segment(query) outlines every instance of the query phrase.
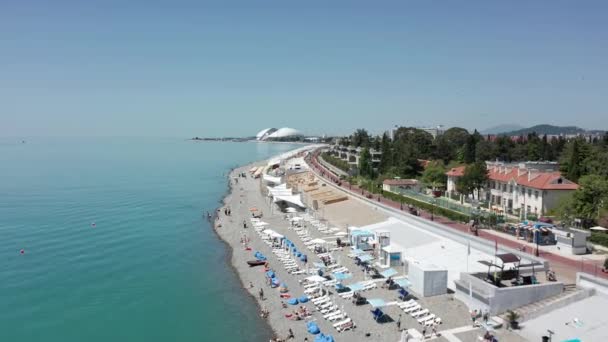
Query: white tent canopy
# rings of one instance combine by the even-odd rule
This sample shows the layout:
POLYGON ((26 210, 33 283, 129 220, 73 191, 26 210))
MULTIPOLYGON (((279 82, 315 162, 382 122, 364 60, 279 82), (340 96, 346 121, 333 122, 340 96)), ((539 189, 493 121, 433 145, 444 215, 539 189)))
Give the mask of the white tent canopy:
POLYGON ((288 196, 274 196, 274 198, 273 202, 275 203, 283 201, 297 206, 302 208, 306 208, 305 204, 302 203, 300 195, 292 195, 288 196))
POLYGON ((315 244, 324 244, 328 242, 324 240, 319 238, 317 238, 310 241, 315 244))
POLYGON ((281 183, 281 179, 280 177, 276 177, 266 174, 263 175, 263 180, 270 183, 279 184, 281 183))

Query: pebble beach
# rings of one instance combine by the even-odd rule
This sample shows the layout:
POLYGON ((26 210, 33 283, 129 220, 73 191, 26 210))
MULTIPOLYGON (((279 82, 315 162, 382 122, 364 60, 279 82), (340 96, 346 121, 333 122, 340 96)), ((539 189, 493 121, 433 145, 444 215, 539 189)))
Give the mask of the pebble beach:
MULTIPOLYGON (((450 294, 428 297, 412 297, 421 305, 442 319, 441 324, 427 327, 420 324, 416 319, 405 313, 397 304, 402 303, 397 290, 382 287, 386 279, 370 279, 349 255, 351 248, 336 249, 335 239, 305 226, 311 238, 325 238, 329 245, 333 243, 332 256, 342 266, 347 268, 352 277, 344 282, 350 284, 363 281, 374 282, 378 286, 360 293, 368 299, 375 298, 381 299, 388 304, 382 308, 385 316, 377 322, 372 316, 373 307, 369 304, 355 305, 350 298, 342 298, 332 286, 325 287, 333 304, 355 323, 355 328, 340 332, 333 325, 337 322, 325 319, 323 314, 312 302, 284 307, 287 298, 282 298, 278 288, 271 288, 267 281, 264 266, 250 267, 246 261, 255 259, 254 253, 259 252, 266 256, 269 269, 274 271, 281 284, 287 285, 289 296, 299 298, 305 294, 302 282, 314 272, 291 274, 283 266, 277 255, 273 254, 273 247, 267 243, 253 227, 251 222, 253 209, 269 227, 291 241, 308 256, 308 267, 321 259, 311 250, 307 249, 288 219, 288 214, 280 211, 263 193, 262 181, 251 176, 248 171, 255 166, 266 165, 265 161, 233 169, 230 175, 230 190, 217 212, 214 226, 219 237, 232 248, 230 263, 239 277, 243 288, 257 301, 260 315, 264 310, 268 312, 266 320, 278 341, 314 341, 316 336, 307 331, 307 322, 315 322, 323 334, 331 335, 335 341, 402 341, 404 329, 417 333, 424 333, 427 341, 453 341, 452 336, 465 333, 469 336, 478 336, 482 334, 478 328, 472 327, 468 307, 450 294), (311 315, 301 320, 292 320, 289 316, 303 305, 311 315), (260 288, 265 295, 260 298, 260 288)), ((351 198, 341 204, 327 206, 323 212, 327 224, 345 227, 349 225, 362 225, 387 219, 376 208, 351 198)), ((502 341, 521 341, 517 336, 509 336, 502 341)), ((303 262, 297 261, 301 271, 308 269, 303 262)), ((406 269, 400 270, 397 277, 406 275, 406 269)), ((413 338, 408 341, 421 341, 413 338)))

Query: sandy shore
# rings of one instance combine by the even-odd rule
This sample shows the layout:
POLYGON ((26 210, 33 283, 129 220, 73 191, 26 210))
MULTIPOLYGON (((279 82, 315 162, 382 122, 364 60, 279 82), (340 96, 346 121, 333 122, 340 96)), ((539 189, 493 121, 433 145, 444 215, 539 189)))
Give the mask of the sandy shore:
MULTIPOLYGON (((249 267, 245 261, 255 259, 253 253, 258 250, 267 257, 271 267, 276 273, 281 282, 287 285, 292 296, 299 297, 303 295, 303 289, 298 281, 308 276, 289 274, 273 253, 271 247, 264 242, 251 226, 249 219, 251 218, 250 208, 255 207, 263 212, 263 221, 269 223, 270 228, 284 235, 296 244, 299 250, 305 250, 303 243, 285 218, 285 214, 272 207, 267 197, 261 195, 261 184, 259 179, 254 179, 247 174, 247 178, 238 178, 238 184, 233 180, 240 172, 247 172, 254 165, 264 165, 260 162, 235 169, 230 174, 231 191, 224 200, 224 204, 220 209, 215 223, 217 235, 233 248, 231 262, 241 281, 244 289, 254 297, 260 306, 270 311, 267 321, 278 338, 286 338, 290 328, 296 337, 292 341, 313 341, 315 336, 308 333, 306 329, 306 322, 312 320, 317 323, 322 333, 332 335, 336 341, 399 341, 401 335, 396 322, 401 321, 401 328, 422 330, 422 326, 413 318, 405 314, 396 306, 387 306, 383 310, 389 318, 380 323, 373 320, 370 311, 373 308, 369 305, 356 306, 332 292, 331 300, 354 321, 357 327, 353 330, 339 333, 332 327, 333 323, 324 319, 311 303, 304 304, 313 314, 308 320, 294 321, 284 317, 297 307, 283 308, 278 289, 274 289, 267 285, 263 267, 249 267), (251 250, 247 251, 241 243, 243 236, 249 237, 251 250), (260 287, 264 292, 264 301, 259 298, 260 287), (224 208, 230 208, 231 216, 225 215, 224 208), (243 228, 243 221, 247 222, 248 228, 243 228)), ((470 336, 483 334, 477 329, 467 328, 471 323, 466 305, 448 294, 429 298, 417 298, 418 302, 432 312, 441 316, 444 323, 437 327, 438 332, 447 336, 454 332, 468 331, 470 336)), ((324 210, 324 217, 333 225, 344 227, 348 224, 360 224, 385 219, 385 215, 381 215, 371 207, 351 199, 324 210)), ((334 256, 353 274, 353 278, 345 281, 346 285, 366 279, 362 271, 348 255, 349 249, 334 252, 334 256)), ((382 278, 378 282, 378 288, 362 293, 366 298, 380 298, 388 302, 398 301, 398 291, 380 288, 382 278)), ((328 238, 310 227, 310 234, 314 238, 328 238)), ((425 341, 449 341, 445 336, 433 336, 425 341)), ((307 250, 310 263, 319 261, 318 257, 311 251, 307 250)))

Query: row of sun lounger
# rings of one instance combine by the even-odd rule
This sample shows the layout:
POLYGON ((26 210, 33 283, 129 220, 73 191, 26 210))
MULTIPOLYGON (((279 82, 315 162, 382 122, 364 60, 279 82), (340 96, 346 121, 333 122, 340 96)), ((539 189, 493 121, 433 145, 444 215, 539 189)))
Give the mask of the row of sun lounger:
MULTIPOLYGON (((315 306, 317 311, 321 314, 324 319, 334 323, 332 324, 335 329, 339 332, 341 332, 355 328, 355 323, 348 317, 347 313, 342 310, 333 302, 329 296, 326 294, 313 299, 311 301, 315 306)), ((320 288, 316 288, 320 291, 324 291, 320 288)))
POLYGON ((434 314, 430 313, 429 310, 424 308, 413 299, 406 302, 399 303, 398 305, 404 312, 404 313, 408 314, 414 318, 422 325, 427 326, 431 326, 441 324, 442 320, 434 314))

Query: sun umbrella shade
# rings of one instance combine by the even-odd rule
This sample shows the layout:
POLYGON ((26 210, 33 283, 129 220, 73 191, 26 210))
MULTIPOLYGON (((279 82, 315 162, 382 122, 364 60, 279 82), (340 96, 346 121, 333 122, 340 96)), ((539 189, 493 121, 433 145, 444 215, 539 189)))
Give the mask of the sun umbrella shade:
POLYGON ((368 262, 374 259, 371 255, 367 254, 366 254, 356 257, 362 262, 368 262))
POLYGON ((388 269, 380 273, 383 277, 388 278, 393 276, 397 274, 398 272, 395 270, 391 268, 388 269))
POLYGON ((336 280, 343 280, 348 279, 352 277, 352 274, 348 273, 334 273, 334 276, 336 280))
POLYGON ((393 281, 399 286, 403 288, 409 288, 411 286, 411 282, 407 279, 403 278, 401 279, 397 279, 393 281))
POLYGON ((373 299, 368 299, 367 302, 375 308, 378 308, 386 306, 386 303, 383 299, 377 298, 373 299))

